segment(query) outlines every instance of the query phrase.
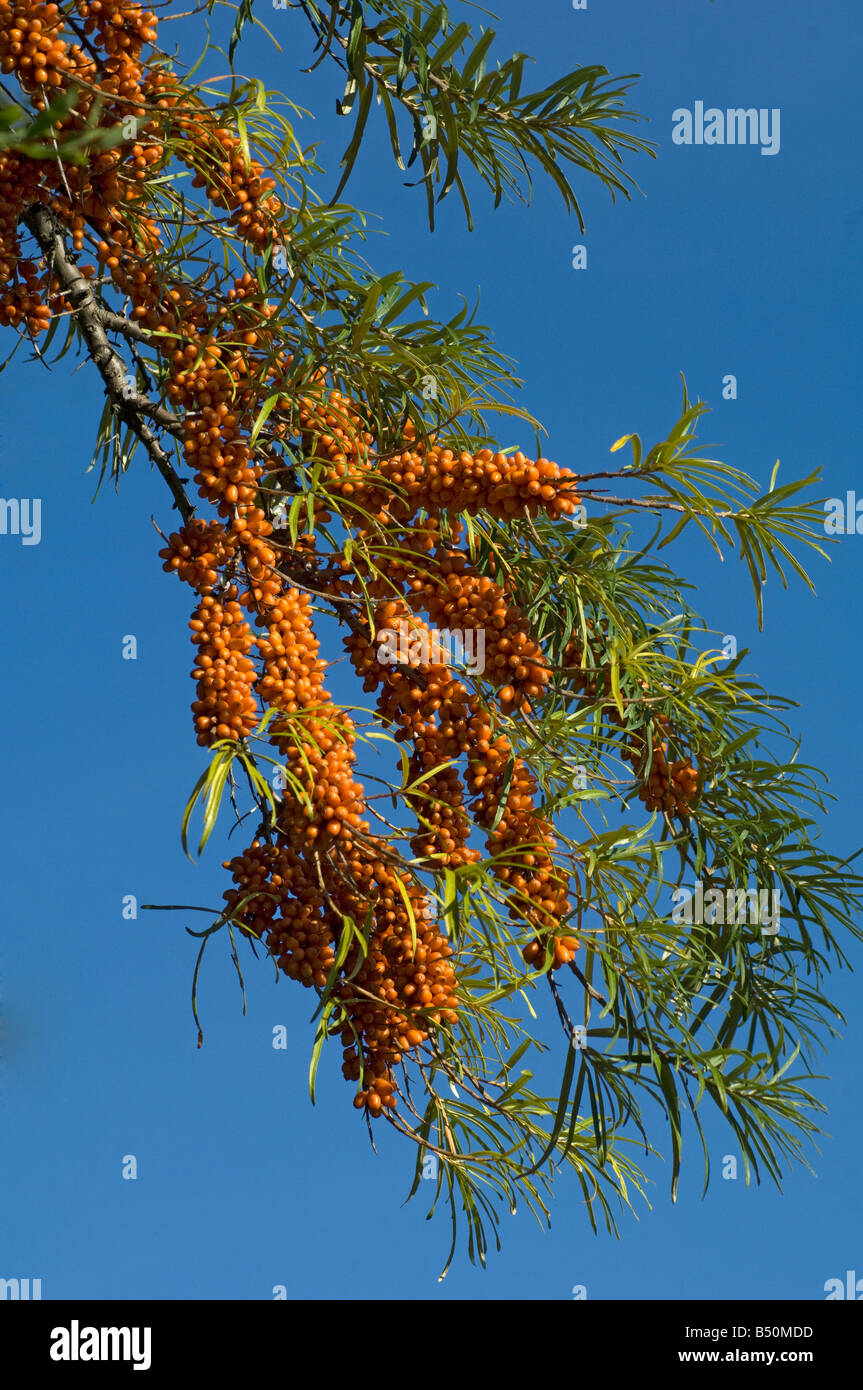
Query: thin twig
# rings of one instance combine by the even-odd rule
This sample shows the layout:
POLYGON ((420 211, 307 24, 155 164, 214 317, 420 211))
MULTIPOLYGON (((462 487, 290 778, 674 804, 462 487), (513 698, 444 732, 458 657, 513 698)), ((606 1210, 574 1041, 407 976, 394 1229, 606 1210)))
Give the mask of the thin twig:
POLYGON ((115 411, 142 443, 151 459, 170 487, 176 507, 187 524, 196 510, 187 496, 170 458, 143 417, 171 416, 171 425, 180 421, 144 394, 128 394, 129 368, 108 340, 97 299, 89 282, 69 257, 62 233, 52 213, 43 204, 34 204, 21 218, 36 240, 46 260, 49 274, 56 275, 62 292, 70 302, 79 328, 92 360, 100 372, 115 411))

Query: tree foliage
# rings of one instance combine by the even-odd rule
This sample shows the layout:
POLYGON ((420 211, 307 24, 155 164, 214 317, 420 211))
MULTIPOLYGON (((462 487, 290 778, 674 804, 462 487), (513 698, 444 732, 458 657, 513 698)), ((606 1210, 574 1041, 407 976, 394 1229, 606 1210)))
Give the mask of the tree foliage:
POLYGON ((706 406, 687 397, 667 437, 646 451, 634 432, 616 442, 612 467, 588 474, 496 446, 495 419, 506 415, 539 432, 539 422, 513 402, 517 376, 467 302, 451 320, 435 321, 430 284, 368 266, 364 215, 340 201, 377 109, 397 167, 425 192, 430 226, 440 201, 455 189, 472 227, 471 194, 527 198, 537 174, 550 177, 581 224, 578 190, 590 174, 624 197, 635 186, 623 158, 651 152, 626 104, 633 79, 588 66, 530 92, 526 54, 501 61, 481 10, 392 0, 289 4, 292 39, 306 21, 310 63, 334 65, 338 108, 351 128, 336 191, 328 200, 314 153, 300 142, 300 108, 242 72, 243 38, 262 7, 207 3, 215 28, 194 65, 169 49, 169 23, 125 0, 0 0, 0 177, 7 208, 0 230, 1 322, 32 357, 86 356, 106 387, 93 460, 101 484, 149 458, 179 515, 161 557, 195 592, 195 730, 208 759, 181 821, 184 848, 195 824, 199 854, 247 786, 258 810, 253 842, 229 863, 234 885, 200 939, 198 964, 212 936, 227 937, 237 971, 247 943, 316 994, 310 1087, 323 1049, 338 1035, 370 1136, 379 1117, 416 1145, 415 1193, 430 1159, 455 1242, 463 1218, 470 1256, 483 1261, 502 1211, 523 1202, 545 1221, 552 1178, 566 1166, 581 1186, 590 1223, 609 1225, 645 1183, 638 1159, 664 1115, 675 1191, 688 1115, 699 1132, 708 1101, 731 1127, 748 1173, 778 1178, 818 1129, 812 1058, 842 1019, 823 987, 857 921, 862 879, 816 842, 826 794, 783 718, 789 707, 720 651, 660 551, 694 525, 718 553, 736 548, 750 575, 760 623, 768 571, 808 578, 800 556, 824 535, 810 477, 767 487, 700 451, 695 432, 706 406), (371 705, 334 700, 314 624, 331 647, 336 624, 371 705), (723 907, 746 889, 781 897, 781 929, 723 907), (698 881, 713 898, 705 920, 684 921, 668 907, 672 890, 698 881), (486 665, 432 649, 436 633, 457 628, 484 642, 486 665), (392 661, 380 656, 386 632, 405 637, 392 661))

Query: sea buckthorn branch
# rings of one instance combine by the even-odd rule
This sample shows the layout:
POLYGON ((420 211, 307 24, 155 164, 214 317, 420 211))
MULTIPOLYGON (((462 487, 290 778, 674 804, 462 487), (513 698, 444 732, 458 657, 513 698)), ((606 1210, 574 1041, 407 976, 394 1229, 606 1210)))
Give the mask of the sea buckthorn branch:
POLYGON ((170 458, 143 417, 150 417, 163 428, 176 432, 182 429, 182 421, 172 412, 140 392, 129 393, 129 368, 108 340, 106 328, 114 325, 105 319, 88 280, 67 257, 63 236, 51 211, 39 203, 26 211, 22 219, 33 235, 46 259, 50 272, 56 275, 59 288, 68 300, 93 362, 102 377, 115 411, 136 435, 170 488, 177 509, 187 523, 195 510, 187 497, 170 458))
MULTIPOLYGON (((761 701, 737 672, 689 680, 685 650, 667 660, 647 618, 681 611, 681 582, 647 563, 617 566, 613 518, 591 518, 582 544, 570 522, 580 504, 676 512, 668 541, 693 519, 711 539, 737 537, 760 587, 774 541, 805 540, 813 518, 786 487, 767 490, 689 447, 698 404, 646 458, 632 435, 633 467, 589 475, 492 444, 482 415, 515 381, 467 309, 446 325, 405 321, 426 288, 359 268, 352 211, 320 208, 308 191, 311 166, 268 97, 232 78, 227 96, 177 76, 156 43, 157 19, 132 1, 78 0, 62 8, 36 0, 0 0, 0 66, 53 129, 39 156, 11 144, 0 150, 0 324, 35 340, 64 315, 101 372, 112 410, 144 444, 170 486, 183 521, 160 552, 164 567, 192 589, 193 730, 211 761, 196 790, 211 832, 219 778, 234 797, 238 759, 260 818, 254 840, 226 863, 232 882, 210 936, 226 926, 239 975, 236 934, 263 945, 277 970, 316 995, 316 1057, 328 1037, 341 1038, 344 1072, 367 1122, 381 1116, 443 1160, 437 1188, 466 1210, 475 1249, 485 1252, 486 1185, 511 1205, 521 1195, 539 1212, 550 1165, 570 1162, 593 1209, 639 1180, 622 1153, 621 1123, 641 1124, 635 1086, 665 1101, 696 1074, 721 1109, 720 1071, 745 1155, 762 1157, 753 1139, 762 1112, 793 1136, 805 1097, 783 1077, 786 1041, 830 1005, 816 992, 791 1020, 786 990, 801 962, 821 968, 812 938, 832 912, 851 930, 863 884, 811 845, 810 823, 775 793, 748 751, 740 703, 761 701), (766 972, 763 940, 736 925, 684 935, 664 920, 651 890, 660 855, 684 846, 689 870, 709 852, 719 883, 774 873, 800 916, 800 941, 788 946, 785 974, 766 972), (587 962, 573 977, 594 1004, 593 961, 602 963, 609 1018, 576 1067, 568 1044, 559 1098, 537 1097, 513 1071, 525 1043, 541 1046, 510 1011, 543 974, 564 1027, 573 1013, 556 974, 586 945, 587 962), (540 791, 549 761, 579 749, 618 748, 633 766, 646 811, 662 810, 662 823, 589 830, 576 846, 540 791), (365 716, 334 699, 316 625, 321 612, 340 620, 352 666, 375 701, 374 728, 398 744, 403 773, 385 781, 404 825, 377 815, 357 773, 365 716), (485 670, 461 670, 447 653, 381 661, 381 631, 400 623, 429 643, 440 629, 484 638, 485 670), (672 979, 692 1003, 718 961, 724 1013, 717 1029, 697 1016, 678 1026, 664 1006, 672 979), (663 495, 626 502, 592 482, 637 479, 663 495), (760 1060, 734 1046, 740 1020, 764 1020, 760 1060), (257 759, 284 768, 283 796, 271 795, 257 759), (44 266, 24 258, 20 229, 35 236, 44 266), (139 389, 109 335, 122 339, 146 390, 139 389), (75 160, 93 131, 104 141, 85 166, 75 160), (419 403, 425 366, 441 390, 419 403), (193 506, 177 467, 194 478, 193 506), (458 1098, 435 1075, 465 1087, 458 1098)), ((474 81, 470 99, 501 106, 500 127, 526 126, 492 72, 474 81)), ((557 87, 559 118, 574 118, 580 76, 557 87)), ((410 33, 415 8, 383 0, 387 17, 410 33)), ((437 151, 417 153, 430 187, 437 151)))
MULTIPOLYGON (((152 336, 137 323, 110 309, 101 302, 96 301, 98 317, 105 329, 114 332, 118 333, 127 338, 133 343, 149 343, 152 336)), ((164 413, 161 421, 165 427, 174 430, 182 427, 182 421, 172 412, 163 409, 164 413)))
POLYGON ((672 502, 665 497, 625 498, 610 495, 606 491, 584 490, 582 496, 609 506, 644 508, 653 511, 671 511, 688 515, 699 515, 712 518, 727 520, 740 514, 734 510, 717 510, 706 507, 702 508, 695 508, 672 502))
MULTIPOLYGON (((496 35, 487 29, 461 72, 455 58, 472 39, 467 22, 451 33, 446 11, 426 4, 412 7, 390 2, 375 6, 371 22, 362 7, 301 1, 300 8, 310 22, 323 58, 330 57, 349 75, 339 113, 357 112, 354 136, 343 158, 344 171, 335 198, 348 180, 374 96, 384 104, 393 154, 400 169, 404 167, 395 113, 400 107, 409 118, 413 139, 408 165, 420 160, 430 227, 434 227, 435 183, 443 184, 436 200, 442 200, 453 186, 458 190, 470 228, 474 224, 461 170, 466 160, 495 194, 495 206, 506 195, 528 201, 532 180, 532 164, 549 176, 583 227, 579 201, 569 179, 569 165, 598 177, 611 191, 629 197, 634 182, 622 166, 620 150, 652 153, 653 146, 625 129, 625 123, 639 119, 623 105, 631 78, 606 80, 607 70, 594 67, 573 72, 539 92, 521 94, 526 54, 520 53, 486 71, 486 54, 496 35), (446 154, 446 173, 439 166, 442 152, 446 154)), ((239 15, 231 43, 238 41, 244 21, 239 15)))
MULTIPOLYGON (((146 427, 146 419, 150 419, 167 433, 180 437, 183 431, 183 421, 178 415, 145 393, 129 387, 132 376, 116 349, 106 340, 106 331, 124 331, 116 322, 121 316, 108 312, 95 296, 86 277, 78 274, 73 264, 57 253, 57 240, 51 245, 52 267, 56 269, 60 287, 69 300, 71 315, 80 325, 91 359, 101 372, 110 396, 127 424, 132 424, 131 416, 137 417, 143 432, 140 437, 145 444, 156 438, 146 427)), ((160 464, 160 469, 175 493, 175 500, 179 500, 179 479, 175 473, 173 483, 165 468, 160 464)), ((132 345, 130 355, 143 372, 147 372, 149 366, 132 345)), ((44 231, 44 208, 38 207, 33 214, 34 222, 44 231)), ((171 467, 168 455, 162 451, 162 464, 171 467)), ((130 335, 134 341, 145 340, 145 334, 138 339, 130 335)))

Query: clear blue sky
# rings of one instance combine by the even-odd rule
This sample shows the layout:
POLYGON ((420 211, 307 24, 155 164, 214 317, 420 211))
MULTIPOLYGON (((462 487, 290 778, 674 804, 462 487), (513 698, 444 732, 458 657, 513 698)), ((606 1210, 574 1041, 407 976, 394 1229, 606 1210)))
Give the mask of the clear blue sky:
MULTIPOLYGON (((42 1278, 44 1297, 269 1299, 279 1283, 296 1299, 568 1299, 578 1283, 594 1298, 821 1298, 825 1280, 863 1266, 858 1165, 861 1146, 859 976, 837 975, 832 989, 850 1019, 823 1066, 828 1136, 812 1159, 817 1175, 793 1171, 782 1194, 718 1176, 730 1136, 710 1123, 716 1181, 702 1202, 700 1155, 691 1143, 678 1205, 669 1204, 667 1164, 650 1167, 652 1211, 621 1219, 622 1240, 590 1233, 575 1183, 560 1183, 548 1235, 524 1212, 503 1218, 504 1249, 483 1273, 460 1258, 442 1286, 435 1281, 448 1239, 445 1221, 426 1223, 420 1197, 402 1210, 414 1158, 381 1132, 379 1156, 372 1155, 340 1074, 338 1049, 321 1065, 317 1108, 307 1101, 310 997, 248 957, 246 1018, 226 949, 216 941, 203 968, 200 997, 206 1044, 196 1051, 189 999, 195 948, 178 913, 122 918, 121 899, 217 905, 226 884, 217 846, 193 867, 179 849, 179 815, 204 760, 191 735, 187 590, 161 572, 150 514, 170 529, 165 488, 138 457, 116 496, 107 488, 92 506, 94 475, 84 476, 101 402, 93 370, 64 358, 52 372, 17 360, 1 377, 0 496, 41 496, 43 537, 38 547, 0 536, 5 701, 2 965, 3 1033, 0 1276, 42 1278), (273 1025, 288 1026, 289 1051, 272 1050, 273 1025), (123 635, 137 636, 138 661, 121 660, 123 635), (121 1180, 125 1154, 137 1156, 138 1180, 121 1180)), ((613 206, 603 188, 582 180, 589 269, 570 269, 578 227, 542 182, 530 209, 476 203, 477 229, 468 235, 456 200, 442 206, 438 232, 428 234, 421 191, 404 188, 378 124, 345 195, 382 219, 368 255, 382 272, 394 266, 439 285, 439 317, 482 288, 482 316, 525 377, 524 403, 549 427, 548 455, 577 470, 601 468, 612 440, 633 429, 652 443, 678 418, 681 369, 692 391, 715 407, 701 434, 724 457, 766 482, 777 456, 787 478, 823 467, 825 497, 859 487, 860 266, 863 207, 858 63, 863 20, 852 0, 680 0, 591 0, 583 13, 561 0, 535 7, 498 0, 501 48, 535 55, 537 84, 583 62, 642 75, 632 99, 660 153, 631 163, 645 194, 613 206), (671 112, 701 100, 708 106, 781 108, 781 152, 772 158, 751 147, 674 146, 671 112), (738 376, 739 400, 720 399, 724 374, 738 376)), ((713 627, 753 649, 749 664, 767 686, 799 700, 805 760, 826 767, 837 803, 824 835, 833 852, 849 853, 860 843, 859 614, 863 537, 848 536, 814 567, 818 595, 768 582, 765 633, 758 635, 748 578, 734 555, 722 564, 696 539, 672 549, 673 562, 698 583, 697 605, 713 627)), ((301 20, 258 6, 284 46, 281 54, 256 39, 241 64, 319 114, 302 132, 319 141, 332 190, 346 136, 334 112, 337 74, 296 75, 310 54, 301 20)))

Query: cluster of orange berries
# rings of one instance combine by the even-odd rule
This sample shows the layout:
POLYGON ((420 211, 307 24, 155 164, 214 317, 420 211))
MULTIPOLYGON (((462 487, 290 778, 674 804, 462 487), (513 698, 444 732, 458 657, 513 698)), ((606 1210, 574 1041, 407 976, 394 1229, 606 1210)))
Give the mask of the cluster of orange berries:
MULTIPOLYGON (((373 1097, 391 1097, 384 1109, 395 1109, 398 1088, 393 1071, 405 1055, 422 1046, 436 1026, 457 1021, 458 1000, 455 975, 451 964, 452 948, 431 921, 425 894, 413 883, 402 884, 404 897, 398 886, 395 873, 372 852, 356 850, 350 863, 355 883, 349 887, 346 876, 331 879, 325 890, 314 883, 309 862, 289 849, 278 887, 283 894, 285 882, 290 885, 291 898, 281 898, 278 919, 269 922, 267 942, 282 971, 306 986, 324 987, 335 961, 332 916, 326 905, 362 921, 367 905, 372 918, 364 953, 352 945, 333 993, 341 1012, 330 1033, 342 1036, 344 1077, 364 1084, 354 1103, 376 1115, 383 1108, 373 1097)), ((235 878, 254 887, 245 869, 232 860, 235 878)))
MULTIPOLYGON (((381 686, 377 708, 385 721, 397 727, 396 740, 411 740, 415 753, 409 764, 411 781, 426 774, 415 796, 406 797, 427 824, 411 842, 412 851, 452 867, 477 860, 479 854, 466 843, 473 824, 485 830, 497 877, 510 888, 509 912, 512 920, 531 926, 540 944, 553 937, 552 968, 566 962, 574 938, 558 937, 559 927, 569 909, 567 878, 552 859, 555 845, 551 826, 535 810, 536 781, 520 759, 515 759, 508 787, 505 782, 512 751, 508 738, 495 732, 494 717, 445 664, 414 657, 408 662, 418 676, 377 660, 375 643, 367 631, 346 637, 345 645, 367 691, 381 686), (463 783, 457 767, 442 768, 443 764, 464 754, 467 760, 463 783), (465 791, 476 798, 466 809, 465 791)), ((380 601, 375 610, 376 629, 407 621, 408 603, 417 590, 409 590, 406 599, 380 601)), ((444 572, 446 579, 464 567, 449 554, 442 563, 453 568, 444 572)), ((421 620, 412 615, 408 627, 415 633, 430 633, 421 620)), ((394 583, 395 567, 388 568, 387 583, 394 583)))
POLYGON ((373 1114, 396 1106, 394 1068, 405 1055, 424 1044, 437 1024, 456 1022, 458 1005, 455 974, 450 961, 454 950, 432 922, 420 915, 422 896, 417 889, 411 894, 416 940, 415 949, 409 915, 391 874, 381 885, 375 932, 368 953, 345 991, 342 1001, 352 1020, 340 1029, 344 1052, 343 1073, 349 1081, 360 1079, 360 1059, 357 1044, 357 1024, 362 1025, 363 1087, 353 1102, 373 1114), (383 931, 378 924, 382 916, 386 920, 383 931))
POLYGON ((24 209, 33 201, 38 181, 38 169, 35 161, 25 159, 11 151, 0 151, 0 327, 16 326, 24 322, 32 333, 44 331, 48 326, 40 283, 31 262, 22 262, 18 229, 18 221, 24 209))
POLYGON ((165 549, 159 552, 165 572, 175 572, 180 579, 202 593, 209 592, 218 582, 221 570, 234 552, 222 524, 215 521, 207 522, 199 518, 194 518, 179 532, 172 533, 165 549))
POLYGON ((157 36, 157 22, 154 14, 126 1, 120 4, 113 0, 79 0, 76 7, 83 20, 83 33, 97 35, 100 46, 109 54, 108 67, 113 59, 122 58, 136 58, 144 45, 155 43, 157 36))
POLYGON ((412 449, 380 462, 379 471, 389 485, 400 491, 405 499, 404 507, 412 513, 419 507, 475 514, 480 510, 505 519, 525 511, 534 516, 541 508, 551 517, 571 515, 577 508, 579 499, 575 492, 575 474, 544 458, 532 461, 519 451, 510 456, 484 448, 473 455, 467 452, 456 454, 450 449, 434 445, 424 455, 412 449))
MULTIPOLYGON (((352 769, 355 762, 353 723, 346 715, 340 713, 329 720, 309 716, 303 724, 309 735, 308 742, 288 745, 284 752, 286 768, 308 801, 291 796, 284 799, 278 820, 279 832, 287 842, 303 847, 318 858, 330 852, 347 857, 349 876, 362 872, 361 859, 354 856, 357 836, 368 837, 369 825, 363 818, 364 806, 361 784, 354 779, 352 769)), ((330 696, 322 687, 320 664, 316 660, 305 668, 311 695, 307 706, 313 709, 329 702, 330 696)), ((276 720, 272 737, 277 740, 284 726, 276 720)), ((317 651, 317 640, 312 636, 313 651, 317 651)))
POLYGON ((249 654, 253 638, 238 602, 236 586, 228 586, 222 603, 212 593, 202 596, 189 624, 192 631, 192 641, 197 647, 197 664, 191 674, 197 681, 197 698, 192 706, 199 745, 207 746, 216 739, 241 739, 250 733, 257 723, 257 703, 252 692, 257 673, 249 654))
MULTIPOLYGON (((279 818, 279 844, 270 847, 256 840, 248 850, 228 863, 237 886, 225 893, 226 907, 250 931, 263 938, 284 974, 304 985, 324 989, 334 968, 337 933, 346 914, 361 923, 369 910, 372 919, 364 952, 352 944, 332 991, 339 1011, 331 1032, 342 1037, 343 1073, 348 1080, 363 1081, 354 1102, 373 1116, 396 1107, 398 1088, 393 1068, 428 1039, 434 1026, 457 1020, 458 997, 449 944, 429 920, 425 895, 413 883, 403 884, 410 912, 392 871, 365 837, 366 825, 357 826, 362 842, 342 835, 334 852, 340 856, 341 873, 327 873, 327 860, 314 859, 298 834, 294 799, 287 798, 279 818)), ((313 791, 346 793, 338 784, 338 759, 330 765, 334 749, 321 750, 328 738, 319 729, 302 750, 314 767, 313 791)), ((324 799, 322 814, 346 816, 343 804, 324 799)), ((348 797, 359 788, 347 787, 348 797)))
POLYGON ((179 124, 187 140, 178 148, 178 157, 196 170, 191 186, 204 188, 212 205, 231 211, 229 221, 249 245, 262 248, 272 241, 274 220, 282 210, 281 201, 271 193, 277 181, 263 177, 262 165, 252 160, 247 164, 240 140, 224 127, 215 126, 202 105, 202 116, 179 116, 179 124))
MULTIPOLYGON (((518 709, 529 714, 532 701, 542 696, 552 677, 551 667, 538 643, 531 637, 528 619, 498 583, 474 570, 466 554, 452 547, 459 537, 461 524, 451 527, 447 538, 442 535, 438 519, 430 517, 405 533, 389 527, 379 548, 386 575, 386 591, 400 596, 380 603, 375 614, 377 627, 395 629, 407 627, 410 641, 424 633, 434 641, 434 631, 475 632, 477 656, 481 650, 486 679, 497 689, 502 710, 507 715, 518 709), (431 629, 418 617, 425 612, 431 629)), ((359 672, 372 678, 371 690, 377 683, 372 656, 364 655, 359 672)), ((374 595, 383 592, 383 586, 370 578, 365 590, 374 595)), ((360 572, 360 562, 352 561, 353 572, 360 572)))
POLYGON ((282 907, 282 899, 293 890, 296 856, 289 847, 269 844, 256 839, 242 853, 222 863, 224 868, 231 870, 236 887, 224 891, 225 912, 241 923, 241 930, 253 939, 263 940, 270 929, 274 918, 282 907))
MULTIPOLYGON (((428 917, 424 896, 413 884, 406 887, 410 912, 397 886, 394 873, 370 856, 363 856, 354 869, 371 902, 372 924, 364 956, 353 946, 343 966, 343 981, 333 990, 341 1015, 330 1031, 343 1041, 343 1076, 363 1083, 353 1103, 373 1115, 396 1108, 398 1087, 393 1070, 405 1056, 424 1044, 436 1025, 456 1022, 458 1003, 451 947, 428 917)), ((330 895, 339 909, 363 919, 361 891, 334 879, 326 890, 315 884, 310 864, 290 846, 271 847, 256 841, 244 854, 227 863, 238 886, 226 893, 226 904, 255 934, 264 937, 282 972, 307 987, 325 988, 335 962, 332 914, 326 910, 330 895)))
POLYGON ((407 580, 407 600, 413 610, 425 610, 433 626, 442 629, 472 630, 483 633, 485 674, 498 690, 502 711, 508 714, 518 708, 529 714, 531 700, 540 697, 551 678, 551 669, 539 645, 530 635, 528 622, 519 607, 508 600, 502 588, 491 579, 472 570, 467 556, 462 552, 441 546, 407 580))
MULTIPOLYGON (((89 225, 96 233, 96 257, 169 367, 166 395, 184 414, 183 449, 201 498, 215 508, 217 520, 192 519, 172 534, 161 554, 163 565, 196 591, 197 601, 190 625, 196 649, 194 719, 199 744, 247 737, 265 706, 277 710, 269 731, 296 794, 284 797, 273 829, 228 863, 234 880, 224 904, 244 932, 264 940, 285 974, 319 991, 332 984, 347 1078, 363 1081, 356 1103, 373 1116, 397 1105, 396 1065, 459 1014, 452 948, 431 917, 426 892, 408 877, 390 846, 370 834, 361 785, 353 778, 354 730, 348 715, 329 706, 308 597, 279 572, 283 554, 258 495, 263 471, 248 440, 262 397, 285 363, 253 352, 272 309, 247 271, 220 302, 191 283, 163 281, 153 261, 162 240, 156 220, 136 207, 142 185, 165 158, 165 140, 172 127, 184 135, 177 153, 247 244, 257 251, 270 242, 282 206, 259 165, 245 160, 239 141, 161 67, 144 68, 140 49, 157 38, 153 14, 130 2, 77 0, 85 44, 66 40, 66 16, 54 5, 0 2, 0 65, 16 76, 38 110, 45 106, 45 87, 61 88, 74 76, 91 85, 57 135, 81 129, 99 92, 108 123, 136 116, 136 134, 126 145, 94 155, 71 196, 61 167, 8 155, 0 160, 0 191, 9 191, 8 207, 0 215, 0 266, 4 283, 22 275, 5 304, 8 323, 21 318, 34 333, 47 326, 56 285, 42 286, 33 267, 19 264, 17 217, 32 200, 46 203, 80 251, 89 225), (345 917, 367 925, 364 950, 352 945, 334 983, 331 979, 345 917)), ((379 463, 355 405, 335 391, 323 402, 300 402, 298 430, 311 457, 323 450, 343 498, 370 495, 384 520, 405 523, 421 507, 479 509, 491 493, 501 516, 522 508, 567 514, 578 500, 566 492, 570 474, 543 460, 506 459, 489 451, 458 457, 436 446, 420 455, 409 424, 402 454, 379 463), (346 469, 370 474, 353 484, 346 469)), ((482 704, 444 664, 425 670, 421 690, 391 682, 382 695, 413 747, 411 767, 416 775, 433 770, 412 802, 421 824, 412 841, 414 853, 438 864, 474 862, 464 784, 455 768, 433 771, 442 752, 484 756, 493 728, 482 704)), ((492 581, 466 570, 457 551, 435 553, 447 539, 432 518, 406 547, 406 565, 392 567, 409 618, 430 607, 434 621, 489 624, 493 678, 504 696, 537 697, 549 676, 523 619, 492 581)), ((536 838, 518 774, 501 825, 536 838)), ((513 886, 534 892, 532 866, 525 860, 513 886)), ((484 781, 475 766, 466 784, 475 795, 484 781)), ((275 410, 268 432, 286 433, 275 410)), ((307 537, 290 554, 314 552, 307 537)))
POLYGON ((45 331, 50 324, 51 310, 43 298, 45 276, 39 274, 32 261, 19 261, 17 269, 18 284, 9 285, 0 299, 0 326, 14 326, 24 323, 32 335, 45 331))
MULTIPOLYGON (((410 842, 413 853, 420 858, 434 860, 438 866, 455 868, 462 864, 477 862, 481 857, 479 851, 468 846, 472 825, 466 809, 464 789, 457 770, 453 767, 446 767, 425 777, 416 793, 406 795, 406 801, 417 815, 423 828, 410 842)), ((428 754, 423 753, 409 760, 409 775, 411 784, 422 775, 428 754)))
MULTIPOLYGON (((267 636, 257 639, 257 645, 264 662, 264 670, 257 687, 263 704, 273 706, 290 713, 309 707, 317 700, 323 703, 322 679, 325 663, 317 657, 318 645, 311 628, 309 595, 293 589, 284 592, 277 601, 267 607, 267 636)), ((334 792, 330 799, 337 804, 334 792)))
POLYGON ((485 448, 476 453, 456 452, 432 441, 424 453, 415 448, 416 429, 410 420, 405 424, 402 450, 376 459, 373 435, 363 428, 363 421, 347 397, 335 390, 330 392, 326 406, 307 398, 301 402, 300 420, 304 447, 310 456, 325 459, 330 466, 324 473, 330 491, 383 523, 412 519, 419 510, 476 513, 481 510, 504 520, 525 512, 534 517, 542 509, 551 518, 572 515, 580 505, 574 472, 542 457, 534 462, 520 451, 508 455, 485 448))
MULTIPOLYGON (((554 842, 550 825, 535 811, 536 782, 522 762, 516 759, 508 788, 505 783, 512 752, 508 739, 495 729, 495 717, 446 666, 414 659, 420 681, 395 665, 378 662, 370 633, 354 633, 344 641, 366 690, 381 688, 377 706, 384 720, 397 726, 396 740, 412 740, 415 752, 411 767, 428 773, 445 761, 467 755, 464 789, 476 798, 469 807, 471 822, 485 829, 497 876, 511 887, 510 916, 533 927, 541 944, 553 936, 552 967, 566 962, 575 938, 559 938, 560 924, 568 912, 567 879, 553 859, 554 842)), ((472 570, 465 554, 453 548, 461 528, 456 523, 444 538, 439 521, 432 517, 404 534, 391 527, 386 531, 386 589, 400 597, 383 597, 384 586, 379 580, 367 584, 368 593, 382 596, 374 612, 375 630, 406 625, 411 637, 431 632, 418 614, 421 610, 437 628, 482 629, 486 641, 486 676, 498 689, 504 714, 525 706, 544 691, 551 677, 550 665, 530 635, 527 619, 494 582, 472 570)), ((425 820, 433 804, 438 815, 432 830, 411 842, 415 853, 442 853, 450 863, 472 861, 461 817, 464 800, 457 769, 446 769, 446 784, 426 783, 425 820)))
POLYGON ((205 374, 205 387, 196 391, 198 401, 209 396, 215 404, 203 404, 200 412, 187 412, 185 418, 184 453, 189 466, 197 469, 195 478, 200 496, 216 505, 219 515, 226 517, 232 516, 234 507, 253 505, 263 468, 251 463, 248 443, 241 438, 240 416, 229 408, 225 397, 230 389, 223 379, 228 373, 212 370, 205 374))
MULTIPOLYGON (((554 938, 551 944, 553 949, 552 964, 554 968, 574 962, 576 951, 581 947, 578 939, 573 936, 562 936, 554 938)), ((546 952, 545 942, 541 939, 535 939, 524 948, 523 957, 527 964, 537 967, 541 966, 545 958, 546 952)))
POLYGON ((327 914, 323 892, 309 881, 307 875, 296 873, 279 882, 270 878, 270 889, 276 893, 279 910, 278 921, 270 925, 266 940, 268 948, 277 961, 279 969, 289 978, 307 987, 324 989, 335 961, 334 935, 327 914))
MULTIPOLYGON (((28 94, 38 93, 40 87, 61 87, 65 74, 78 71, 77 57, 85 57, 80 49, 72 54, 61 35, 67 21, 56 4, 18 2, 13 4, 3 0, 0 4, 0 72, 17 75, 28 94)), ((86 67, 92 67, 92 60, 86 58, 86 67)))
POLYGON ((512 919, 532 926, 541 939, 554 932, 569 911, 568 880, 552 859, 556 843, 551 825, 536 812, 534 801, 537 790, 536 779, 520 758, 514 760, 509 788, 504 798, 503 784, 506 774, 506 764, 501 765, 503 749, 498 741, 477 759, 469 761, 467 779, 469 788, 483 787, 471 808, 478 824, 490 827, 497 818, 498 824, 487 832, 488 847, 501 859, 496 875, 510 887, 509 913, 512 919))
MULTIPOLYGON (((337 470, 349 464, 370 464, 374 435, 363 428, 363 422, 352 401, 337 389, 331 389, 327 395, 326 402, 306 396, 299 400, 298 423, 303 450, 307 457, 325 459, 334 466, 329 476, 334 478, 345 476, 337 470)), ((347 482, 348 491, 346 495, 351 496, 352 483, 347 482)))

